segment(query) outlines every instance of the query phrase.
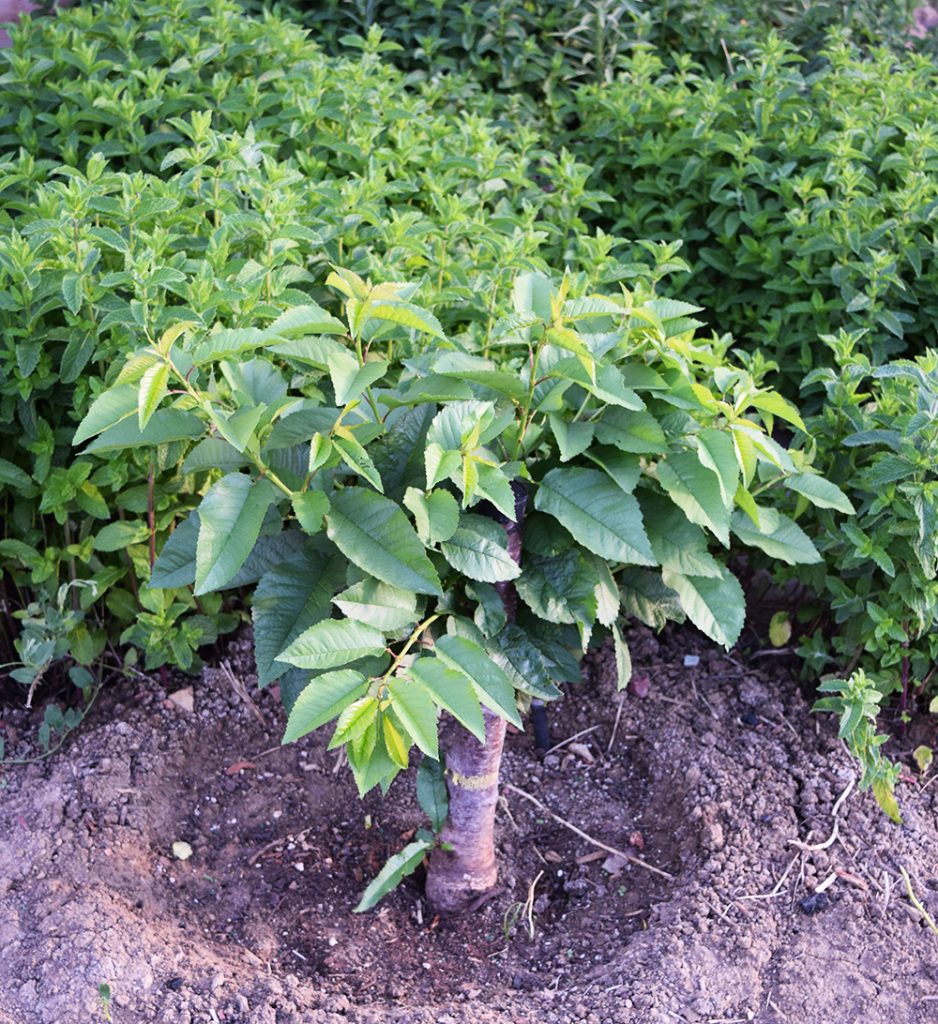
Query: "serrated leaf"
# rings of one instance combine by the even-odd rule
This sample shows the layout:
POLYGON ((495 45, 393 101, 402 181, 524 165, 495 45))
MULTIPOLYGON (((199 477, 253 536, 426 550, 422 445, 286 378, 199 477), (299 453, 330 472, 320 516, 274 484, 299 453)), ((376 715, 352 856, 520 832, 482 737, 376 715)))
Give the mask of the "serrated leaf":
POLYGON ((431 491, 429 494, 412 487, 405 492, 403 503, 413 514, 418 535, 425 545, 433 545, 450 539, 459 525, 459 506, 452 494, 442 490, 431 491))
POLYGON ((76 316, 80 312, 83 301, 83 295, 82 278, 78 273, 70 272, 64 275, 61 283, 62 295, 69 310, 76 316))
POLYGON ((680 507, 691 522, 708 528, 725 546, 729 547, 730 510, 724 500, 723 489, 718 475, 702 464, 697 453, 684 451, 671 453, 657 465, 657 478, 674 502, 680 507))
POLYGON ((166 393, 170 370, 168 363, 159 363, 147 369, 140 381, 138 399, 138 425, 141 432, 145 429, 151 417, 156 410, 166 393))
POLYGON ((558 555, 549 557, 532 555, 526 559, 522 574, 514 583, 518 594, 525 603, 539 618, 552 623, 581 624, 588 628, 596 619, 598 611, 596 593, 599 578, 579 548, 574 547, 558 555))
POLYGON ((368 687, 368 681, 359 673, 349 668, 314 677, 297 696, 289 716, 283 743, 295 741, 339 715, 347 707, 364 695, 368 687))
POLYGON ((371 909, 386 895, 398 886, 403 878, 413 873, 420 865, 433 844, 424 840, 415 840, 407 845, 404 849, 390 858, 376 877, 366 889, 354 912, 361 913, 371 909))
POLYGON ((22 469, 6 459, 0 458, 0 484, 4 484, 12 487, 20 491, 24 491, 30 489, 33 482, 30 476, 22 469))
POLYGON ((201 419, 194 414, 174 408, 156 409, 142 432, 135 417, 126 417, 119 422, 105 429, 85 448, 83 453, 116 451, 134 447, 153 447, 175 441, 188 440, 201 436, 204 432, 205 426, 201 419))
POLYGON ((130 545, 144 542, 149 537, 149 529, 145 522, 116 521, 105 526, 95 534, 94 543, 94 551, 107 552, 121 551, 130 545))
POLYGON ((505 530, 496 523, 481 516, 465 514, 461 516, 459 527, 448 541, 441 544, 441 551, 451 566, 464 576, 477 581, 492 583, 516 579, 521 571, 508 552, 505 530))
POLYGON ((508 624, 492 640, 489 650, 490 657, 500 666, 515 688, 543 700, 550 701, 563 695, 552 681, 544 660, 537 648, 521 628, 513 624, 508 624))
POLYGON ((191 585, 195 582, 196 562, 196 550, 200 525, 198 513, 193 512, 177 526, 164 545, 154 564, 150 578, 150 587, 172 589, 191 585))
POLYGON ((392 678, 387 687, 392 707, 417 744, 424 753, 435 759, 439 759, 437 731, 437 709, 427 690, 408 676, 392 678))
POLYGON ((739 638, 745 619, 745 599, 739 582, 728 570, 724 569, 721 578, 687 576, 669 569, 662 569, 662 582, 678 594, 681 605, 687 616, 699 629, 716 642, 730 649, 739 638))
POLYGON ((369 625, 351 620, 337 620, 329 619, 317 623, 304 631, 283 651, 277 655, 279 660, 304 669, 327 669, 340 667, 363 658, 380 656, 385 650, 385 640, 382 632, 369 625))
POLYGON ((772 530, 765 529, 761 531, 756 529, 750 518, 741 512, 735 512, 732 519, 732 531, 745 544, 759 548, 772 557, 780 559, 791 565, 820 563, 822 558, 811 540, 797 524, 782 514, 777 514, 777 522, 772 530))
POLYGON ((690 522, 681 509, 666 496, 646 491, 641 494, 641 505, 652 550, 656 558, 661 565, 684 574, 717 578, 721 576, 722 570, 719 564, 707 550, 707 537, 702 528, 690 522))
POLYGON ((329 354, 327 362, 335 393, 336 405, 343 406, 359 397, 365 389, 385 375, 389 367, 389 363, 382 360, 366 362, 362 367, 350 352, 343 350, 329 354))
POLYGON ((351 487, 335 494, 331 501, 332 507, 327 517, 327 535, 351 561, 370 575, 399 588, 436 596, 442 594, 440 581, 432 564, 427 557, 424 547, 399 506, 391 500, 365 488, 351 487))
POLYGON ((632 665, 630 653, 628 646, 621 634, 618 626, 612 626, 614 644, 615 661, 617 672, 617 689, 621 691, 627 687, 632 677, 632 665))
POLYGON ((333 600, 336 606, 349 618, 369 625, 386 633, 394 632, 417 621, 417 598, 414 592, 399 589, 377 580, 368 578, 355 584, 336 596, 333 600))
POLYGON ((378 303, 370 306, 368 310, 368 320, 375 320, 402 326, 428 334, 445 341, 445 335, 437 318, 430 312, 410 303, 402 302, 394 303, 378 303))
POLYGON ((189 473, 219 469, 225 472, 230 472, 248 464, 248 458, 237 450, 222 438, 214 437, 206 437, 195 446, 187 455, 182 468, 183 473, 189 473))
POLYGON ((830 508, 848 514, 855 514, 855 508, 846 494, 834 484, 819 476, 807 473, 798 473, 784 479, 784 485, 799 494, 803 495, 816 506, 822 508, 830 508))
POLYGON ((616 407, 605 410, 596 422, 595 429, 596 439, 603 443, 612 445, 624 452, 635 454, 656 454, 666 450, 667 443, 664 432, 655 417, 646 411, 628 410, 616 407))
POLYGON ((393 762, 405 770, 409 765, 409 744, 395 725, 390 716, 385 715, 382 719, 382 731, 386 749, 393 762))
POLYGON ((327 496, 322 491, 307 491, 300 494, 295 494, 292 499, 292 506, 297 519, 304 531, 312 536, 322 529, 323 518, 330 506, 327 496))
POLYGON ((242 566, 250 554, 259 535, 268 507, 277 498, 277 492, 266 479, 253 480, 245 474, 231 473, 217 481, 206 494, 199 507, 200 526, 196 552, 195 594, 200 595, 223 587, 242 566))
POLYGON ((698 457, 702 465, 714 472, 719 482, 724 505, 731 507, 739 483, 740 469, 732 437, 729 432, 708 428, 700 431, 696 436, 698 445, 698 457))
POLYGON ((267 686, 289 669, 288 664, 277 660, 279 654, 311 626, 330 616, 333 591, 344 575, 344 563, 337 557, 331 560, 321 556, 304 555, 301 559, 276 566, 262 576, 255 590, 251 607, 254 630, 254 650, 259 686, 267 686))
POLYGON ((590 551, 612 562, 650 566, 657 564, 645 531, 640 507, 634 496, 626 494, 605 474, 597 470, 581 468, 551 470, 543 479, 535 496, 535 508, 549 514, 562 524, 575 539, 590 551))
POLYGON ((80 423, 72 440, 73 446, 78 446, 85 441, 131 416, 137 411, 138 399, 138 387, 132 382, 114 386, 101 393, 91 405, 87 413, 80 423))
POLYGON ((518 713, 514 686, 506 673, 481 646, 465 636, 446 635, 436 639, 434 648, 437 657, 451 668, 463 673, 476 686, 476 693, 483 704, 496 714, 521 728, 521 721, 518 713))
POLYGON ((450 713, 483 744, 485 740, 485 727, 479 699, 468 677, 463 672, 450 668, 439 658, 423 657, 416 660, 409 670, 412 678, 425 687, 436 704, 450 713))
POLYGON ((327 749, 332 750, 347 743, 352 749, 356 747, 355 741, 360 740, 363 735, 374 729, 379 711, 379 702, 375 696, 366 695, 348 705, 340 714, 327 749))

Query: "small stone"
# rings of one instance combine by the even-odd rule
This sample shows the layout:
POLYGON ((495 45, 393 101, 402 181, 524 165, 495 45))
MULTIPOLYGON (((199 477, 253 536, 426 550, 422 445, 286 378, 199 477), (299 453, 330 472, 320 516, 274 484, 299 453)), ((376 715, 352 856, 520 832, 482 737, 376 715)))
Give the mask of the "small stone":
POLYGON ((193 852, 191 845, 183 841, 178 841, 173 843, 172 848, 173 855, 177 860, 186 861, 192 856, 193 852))
POLYGON ((194 695, 191 687, 187 687, 174 692, 168 696, 169 701, 177 707, 188 713, 194 712, 194 695))

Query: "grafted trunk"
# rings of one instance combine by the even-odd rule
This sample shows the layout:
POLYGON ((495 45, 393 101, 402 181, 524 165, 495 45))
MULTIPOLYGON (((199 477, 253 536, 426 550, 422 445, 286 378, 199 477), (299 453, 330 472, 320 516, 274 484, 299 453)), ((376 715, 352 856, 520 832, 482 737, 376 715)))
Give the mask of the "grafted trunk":
MULTIPOLYGON (((481 743, 453 719, 448 719, 441 730, 440 741, 445 760, 449 805, 449 813, 440 838, 453 848, 449 850, 437 849, 432 853, 426 887, 428 899, 434 908, 445 913, 458 913, 467 909, 475 898, 493 886, 497 879, 494 828, 500 766, 506 728, 504 720, 483 707, 486 741, 481 743)), ((516 523, 493 511, 489 513, 506 528, 508 550, 516 563, 521 559, 521 530, 527 495, 521 485, 515 484, 516 523)), ((498 583, 497 587, 509 621, 514 621, 517 605, 517 595, 512 583, 498 583)))
POLYGON ((494 837, 494 823, 498 792, 498 778, 506 725, 504 720, 485 709, 486 743, 482 744, 454 720, 449 718, 442 731, 441 741, 445 754, 449 800, 449 814, 441 834, 442 840, 453 847, 450 851, 438 849, 432 853, 426 889, 431 904, 442 913, 457 913, 467 908, 474 898, 494 885, 497 877, 494 837))

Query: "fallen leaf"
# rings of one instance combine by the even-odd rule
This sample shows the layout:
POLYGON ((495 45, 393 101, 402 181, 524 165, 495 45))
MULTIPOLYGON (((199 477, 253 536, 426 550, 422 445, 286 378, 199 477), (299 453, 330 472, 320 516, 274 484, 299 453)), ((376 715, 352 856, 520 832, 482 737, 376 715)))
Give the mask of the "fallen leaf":
POLYGON ((243 770, 256 769, 257 765, 255 763, 245 760, 234 762, 226 769, 226 773, 228 776, 232 776, 243 770))
POLYGON ((618 854, 610 854, 603 863, 602 867, 610 876, 614 877, 621 873, 621 872, 628 862, 627 860, 618 854))
POLYGON ((185 712, 192 713, 194 710, 194 697, 192 687, 187 687, 170 694, 168 699, 175 705, 185 712))
POLYGON ((629 837, 629 845, 640 851, 644 850, 645 846, 645 842, 642 833, 636 830, 631 833, 629 837))
POLYGON ((558 864, 563 862, 563 857, 555 851, 549 850, 544 855, 545 860, 550 863, 558 864))
POLYGON ((579 758, 588 764, 594 764, 595 758, 588 746, 582 743, 570 743, 568 749, 579 758))

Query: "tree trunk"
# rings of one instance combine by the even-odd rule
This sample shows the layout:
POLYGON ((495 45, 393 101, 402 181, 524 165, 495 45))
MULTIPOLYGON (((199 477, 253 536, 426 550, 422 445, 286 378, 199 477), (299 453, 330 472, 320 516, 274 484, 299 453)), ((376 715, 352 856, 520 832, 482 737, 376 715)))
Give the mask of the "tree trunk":
MULTIPOLYGON (((483 707, 487 741, 483 744, 453 719, 448 718, 441 731, 440 741, 445 760, 449 806, 448 818, 441 832, 441 840, 453 848, 449 850, 435 849, 431 856, 426 889, 430 904, 441 913, 457 913, 466 910, 475 898, 493 886, 497 878, 494 831, 500 765, 506 728, 506 721, 483 707)), ((521 530, 527 496, 522 486, 515 483, 516 522, 510 521, 493 510, 490 514, 506 528, 508 550, 515 562, 521 560, 521 530)), ((496 583, 509 621, 514 622, 518 597, 512 583, 496 583)))

